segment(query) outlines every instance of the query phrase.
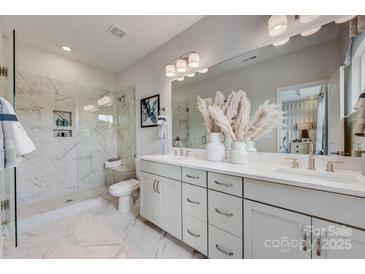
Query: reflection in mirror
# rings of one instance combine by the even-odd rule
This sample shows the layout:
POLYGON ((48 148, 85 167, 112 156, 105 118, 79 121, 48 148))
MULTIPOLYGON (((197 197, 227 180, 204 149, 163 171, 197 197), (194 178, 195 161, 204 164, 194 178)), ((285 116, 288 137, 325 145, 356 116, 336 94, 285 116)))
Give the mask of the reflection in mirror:
POLYGON ((268 98, 272 102, 280 102, 286 114, 282 122, 282 126, 272 131, 256 142, 257 150, 263 152, 297 153, 304 154, 309 153, 309 142, 313 142, 315 154, 332 154, 345 149, 344 128, 344 64, 345 57, 342 40, 343 30, 339 25, 332 23, 325 26, 316 34, 306 37, 299 36, 292 37, 288 43, 280 47, 268 46, 230 59, 209 68, 208 74, 198 74, 192 78, 187 78, 183 81, 173 81, 172 86, 173 128, 173 146, 178 139, 183 142, 184 147, 199 148, 205 148, 208 137, 201 115, 196 106, 196 100, 197 96, 213 98, 218 89, 227 97, 231 91, 245 90, 254 110, 268 98))

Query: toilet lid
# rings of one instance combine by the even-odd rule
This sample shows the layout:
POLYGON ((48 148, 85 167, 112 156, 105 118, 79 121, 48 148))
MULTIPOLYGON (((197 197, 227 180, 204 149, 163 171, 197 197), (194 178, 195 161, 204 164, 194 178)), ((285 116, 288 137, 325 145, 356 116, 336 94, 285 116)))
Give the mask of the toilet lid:
POLYGON ((110 185, 110 189, 114 190, 125 189, 130 189, 137 188, 139 185, 139 181, 135 179, 131 179, 129 180, 128 180, 116 183, 111 186, 110 185))

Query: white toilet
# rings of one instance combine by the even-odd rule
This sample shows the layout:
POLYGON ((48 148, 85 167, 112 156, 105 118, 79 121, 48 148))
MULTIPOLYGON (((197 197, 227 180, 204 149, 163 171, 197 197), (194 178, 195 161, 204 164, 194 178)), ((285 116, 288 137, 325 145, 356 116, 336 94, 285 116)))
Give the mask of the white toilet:
MULTIPOLYGON (((124 181, 120 182, 114 184, 109 187, 109 192, 112 196, 120 198, 119 199, 118 206, 118 210, 122 212, 126 212, 130 211, 133 207, 133 196, 135 195, 139 188, 140 184, 139 180, 134 179, 124 181)), ((136 175, 137 179, 140 178, 139 175, 139 167, 139 162, 137 159, 136 164, 136 175)))

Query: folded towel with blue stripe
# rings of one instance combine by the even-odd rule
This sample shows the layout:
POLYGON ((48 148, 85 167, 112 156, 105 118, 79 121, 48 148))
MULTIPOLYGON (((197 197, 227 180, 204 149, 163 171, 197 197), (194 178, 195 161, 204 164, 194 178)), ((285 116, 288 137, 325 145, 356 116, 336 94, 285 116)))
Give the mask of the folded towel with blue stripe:
POLYGON ((6 168, 16 167, 23 160, 25 155, 35 150, 36 148, 33 142, 29 137, 21 124, 18 120, 15 112, 11 104, 7 101, 4 98, 0 97, 0 170, 6 168))

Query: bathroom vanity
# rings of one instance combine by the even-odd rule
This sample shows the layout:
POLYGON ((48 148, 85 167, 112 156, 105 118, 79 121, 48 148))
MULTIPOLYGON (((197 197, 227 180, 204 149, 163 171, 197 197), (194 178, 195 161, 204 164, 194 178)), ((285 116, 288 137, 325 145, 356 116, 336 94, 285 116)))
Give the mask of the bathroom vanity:
POLYGON ((170 234, 184 242, 210 258, 357 258, 365 258, 365 177, 358 172, 348 171, 337 171, 333 173, 322 171, 308 171, 304 168, 296 169, 268 163, 252 162, 245 166, 231 164, 227 162, 216 163, 193 157, 177 157, 169 155, 152 155, 141 157, 141 216, 155 224, 170 234))

